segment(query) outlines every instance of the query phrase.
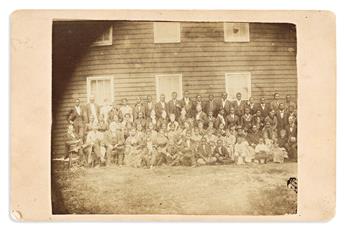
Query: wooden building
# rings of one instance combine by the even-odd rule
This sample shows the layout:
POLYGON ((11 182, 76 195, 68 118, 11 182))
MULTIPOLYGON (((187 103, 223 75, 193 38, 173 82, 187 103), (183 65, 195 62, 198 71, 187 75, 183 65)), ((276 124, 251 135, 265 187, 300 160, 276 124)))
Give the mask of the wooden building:
POLYGON ((160 93, 165 93, 168 101, 171 91, 177 91, 180 98, 183 91, 188 90, 193 97, 200 93, 204 100, 211 93, 218 97, 222 92, 227 91, 231 100, 237 91, 242 92, 244 100, 251 96, 255 98, 264 97, 269 101, 273 97, 273 93, 278 91, 283 98, 288 94, 295 100, 297 99, 296 38, 296 30, 293 24, 265 23, 180 22, 103 21, 105 22, 54 22, 53 29, 53 99, 52 147, 53 157, 63 154, 64 150, 64 136, 67 124, 66 117, 68 111, 74 104, 75 96, 79 97, 84 105, 91 93, 95 95, 97 103, 101 104, 106 97, 110 102, 120 103, 121 98, 127 98, 132 105, 139 96, 151 95, 155 100, 160 93))

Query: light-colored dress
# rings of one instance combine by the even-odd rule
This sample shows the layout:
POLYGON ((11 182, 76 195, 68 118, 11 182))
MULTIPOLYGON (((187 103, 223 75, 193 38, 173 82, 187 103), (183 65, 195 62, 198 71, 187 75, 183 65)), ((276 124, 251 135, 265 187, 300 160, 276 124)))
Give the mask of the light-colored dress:
POLYGON ((236 137, 233 135, 229 135, 231 136, 225 136, 221 138, 223 142, 224 146, 225 146, 229 153, 229 157, 233 160, 234 160, 234 146, 236 141, 236 137))
POLYGON ((277 145, 273 145, 272 148, 273 158, 273 162, 278 163, 283 163, 285 158, 289 158, 288 157, 287 153, 285 149, 280 147, 277 145))
POLYGON ((141 156, 142 149, 140 149, 139 140, 137 136, 130 136, 126 139, 125 146, 126 144, 125 153, 124 164, 128 166, 135 167, 137 167, 136 168, 141 166, 142 154, 141 156))

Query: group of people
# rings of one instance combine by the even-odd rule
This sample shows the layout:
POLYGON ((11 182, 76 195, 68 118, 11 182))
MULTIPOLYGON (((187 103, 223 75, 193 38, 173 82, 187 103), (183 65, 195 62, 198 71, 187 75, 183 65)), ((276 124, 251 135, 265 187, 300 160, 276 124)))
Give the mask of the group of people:
POLYGON ((150 168, 163 165, 174 166, 195 166, 217 164, 229 164, 264 163, 271 162, 282 163, 287 160, 297 161, 297 107, 288 94, 282 101, 278 93, 274 93, 272 100, 268 103, 263 97, 257 103, 253 97, 243 101, 241 93, 237 93, 234 101, 228 100, 228 94, 224 92, 220 98, 215 98, 213 94, 209 95, 206 102, 199 94, 192 100, 188 91, 184 91, 182 100, 177 99, 177 93, 173 92, 170 100, 166 102, 165 94, 161 94, 158 102, 154 102, 151 96, 138 98, 135 104, 131 106, 126 98, 122 99, 121 104, 109 104, 106 99, 101 107, 95 103, 95 98, 91 94, 88 105, 82 106, 77 98, 75 102, 75 106, 68 112, 67 117, 68 124, 66 142, 66 160, 74 153, 80 157, 78 161, 81 166, 108 166, 112 165, 150 168))

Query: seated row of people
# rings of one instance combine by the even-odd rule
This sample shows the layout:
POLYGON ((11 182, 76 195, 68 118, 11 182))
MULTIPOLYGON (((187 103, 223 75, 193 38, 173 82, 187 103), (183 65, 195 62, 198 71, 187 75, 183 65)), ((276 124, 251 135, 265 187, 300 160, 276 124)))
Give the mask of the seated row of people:
POLYGON ((96 125, 91 126, 84 142, 74 133, 73 125, 69 125, 68 134, 73 144, 69 143, 68 148, 75 152, 79 152, 80 163, 84 165, 89 165, 95 162, 101 165, 126 165, 134 167, 138 167, 145 166, 150 167, 164 165, 188 165, 192 166, 210 164, 225 164, 230 163, 243 164, 254 161, 259 162, 273 161, 282 163, 287 158, 293 160, 297 160, 297 131, 294 118, 290 117, 288 127, 279 131, 266 126, 261 129, 255 125, 248 129, 238 126, 233 126, 229 128, 225 128, 222 124, 219 129, 213 128, 211 123, 206 129, 201 122, 195 127, 186 122, 182 125, 178 125, 176 121, 171 120, 167 125, 163 124, 158 128, 150 121, 145 130, 141 124, 126 127, 119 121, 113 121, 109 124, 109 128, 105 130, 96 125))

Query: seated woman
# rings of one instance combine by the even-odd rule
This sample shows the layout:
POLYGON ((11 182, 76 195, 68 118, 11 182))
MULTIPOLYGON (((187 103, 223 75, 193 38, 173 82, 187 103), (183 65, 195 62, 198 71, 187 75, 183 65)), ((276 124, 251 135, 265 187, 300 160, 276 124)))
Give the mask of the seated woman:
POLYGON ((153 144, 151 137, 147 137, 146 140, 146 146, 143 150, 141 162, 141 165, 142 167, 151 168, 156 165, 157 157, 158 156, 157 145, 153 144))
POLYGON ((225 131, 226 133, 225 129, 225 125, 222 123, 220 123, 216 132, 216 135, 219 136, 225 136, 225 131))
POLYGON ((250 154, 250 150, 248 142, 247 142, 243 136, 239 135, 237 138, 237 142, 234 147, 234 153, 235 163, 238 165, 246 164, 244 163, 250 160, 248 159, 251 158, 250 154))
POLYGON ((125 142, 125 153, 124 164, 128 166, 135 167, 137 167, 136 168, 141 166, 142 155, 141 154, 144 147, 143 145, 140 145, 140 140, 137 135, 136 129, 135 128, 131 128, 129 132, 129 135, 125 142))
POLYGON ((157 123, 158 125, 157 121, 158 121, 156 117, 156 113, 154 109, 152 109, 150 113, 150 115, 147 119, 147 123, 152 123, 155 130, 156 129, 157 131, 157 123))
POLYGON ((229 158, 232 160, 234 160, 234 146, 236 142, 236 138, 235 134, 228 129, 227 129, 224 137, 221 137, 222 140, 225 148, 226 148, 229 154, 229 158))
POLYGON ((175 115, 176 114, 172 113, 169 116, 169 121, 167 125, 167 130, 169 130, 167 131, 172 130, 176 132, 178 130, 179 126, 178 122, 175 119, 175 115))
POLYGON ((217 131, 214 127, 214 122, 213 121, 209 121, 208 124, 206 131, 207 133, 210 132, 215 135, 217 134, 217 131))
POLYGON ((289 158, 288 157, 287 151, 283 147, 279 147, 278 141, 275 137, 273 140, 273 142, 272 149, 271 149, 273 156, 273 162, 276 163, 283 163, 285 159, 289 158))
POLYGON ((202 136, 200 133, 198 128, 194 128, 192 133, 191 140, 197 145, 201 142, 202 136))
POLYGON ((157 157, 155 163, 153 164, 157 166, 161 165, 166 162, 165 157, 167 153, 167 147, 168 139, 164 131, 164 129, 159 129, 158 133, 157 134, 157 140, 156 138, 157 146, 157 157))
POLYGON ((182 142, 182 143, 179 148, 178 163, 178 165, 185 166, 195 166, 196 164, 194 152, 195 150, 195 145, 192 140, 191 137, 191 132, 189 131, 187 131, 185 136, 183 137, 182 142))
POLYGON ((268 157, 269 149, 265 143, 263 138, 260 138, 258 143, 255 148, 255 161, 256 161, 261 164, 262 163, 266 164, 267 162, 268 157))

